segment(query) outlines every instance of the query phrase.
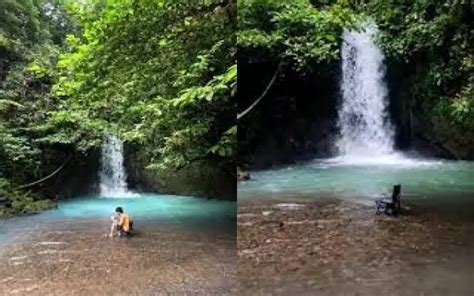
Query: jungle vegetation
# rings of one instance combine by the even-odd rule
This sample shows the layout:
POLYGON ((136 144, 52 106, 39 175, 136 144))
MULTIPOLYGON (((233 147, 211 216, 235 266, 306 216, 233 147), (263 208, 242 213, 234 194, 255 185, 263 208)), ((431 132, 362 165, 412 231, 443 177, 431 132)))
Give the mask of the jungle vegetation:
POLYGON ((197 1, 177 0, 134 1, 130 0, 8 0, 0 2, 0 196, 6 196, 10 201, 10 211, 30 211, 50 204, 35 186, 23 186, 48 175, 70 158, 79 159, 99 149, 105 132, 116 134, 139 151, 145 161, 144 169, 157 171, 163 174, 181 169, 197 161, 213 160, 221 170, 231 170, 234 166, 237 128, 235 117, 237 78, 235 34, 236 15, 235 4, 230 1, 216 0, 197 1))
MULTIPOLYGON (((181 170, 197 162, 212 160, 223 171, 235 173, 237 138, 237 113, 239 118, 239 157, 243 163, 250 163, 263 138, 269 135, 290 139, 284 127, 291 119, 290 114, 316 119, 329 112, 305 108, 310 103, 317 106, 337 101, 337 82, 341 34, 344 29, 360 29, 365 21, 375 22, 379 28, 378 43, 386 55, 388 65, 398 69, 403 75, 403 96, 397 97, 402 107, 401 122, 416 121, 414 134, 447 152, 448 157, 459 159, 474 159, 473 52, 472 28, 473 6, 459 0, 240 0, 236 1, 216 0, 189 1, 183 0, 2 0, 0 4, 0 197, 9 199, 12 212, 51 206, 47 195, 36 186, 24 186, 48 176, 68 160, 85 158, 99 149, 105 133, 114 133, 139 152, 145 170, 165 174, 181 170), (240 73, 237 109, 237 63, 240 73)), ((290 144, 274 142, 278 149, 290 144)), ((306 147, 304 143, 291 144, 306 147)))
MULTIPOLYGON (((474 7, 462 1, 417 0, 413 1, 395 0, 240 0, 238 4, 239 17, 237 39, 240 80, 238 110, 241 117, 239 121, 239 155, 243 165, 258 164, 258 158, 264 158, 274 145, 280 150, 294 150, 285 154, 301 154, 305 146, 312 146, 312 142, 298 131, 304 129, 309 133, 310 125, 305 123, 324 117, 335 117, 331 108, 321 108, 320 105, 337 105, 341 38, 344 29, 361 30, 365 22, 374 22, 379 31, 376 41, 385 54, 388 72, 396 70, 404 85, 392 104, 398 105, 400 126, 410 125, 410 133, 444 152, 443 156, 458 159, 473 159, 474 155, 473 36, 472 20, 474 7), (250 73, 254 73, 262 79, 245 79, 250 73)), ((401 84, 388 76, 388 85, 401 84)), ((311 153, 321 149, 313 146, 311 153)), ((321 135, 319 139, 327 140, 321 135)))

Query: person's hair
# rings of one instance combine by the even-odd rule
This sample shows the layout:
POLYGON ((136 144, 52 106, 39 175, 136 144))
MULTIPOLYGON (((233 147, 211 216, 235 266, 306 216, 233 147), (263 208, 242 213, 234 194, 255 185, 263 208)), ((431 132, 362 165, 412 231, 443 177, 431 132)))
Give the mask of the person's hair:
POLYGON ((114 210, 116 211, 114 212, 123 213, 123 211, 122 207, 118 207, 114 210))

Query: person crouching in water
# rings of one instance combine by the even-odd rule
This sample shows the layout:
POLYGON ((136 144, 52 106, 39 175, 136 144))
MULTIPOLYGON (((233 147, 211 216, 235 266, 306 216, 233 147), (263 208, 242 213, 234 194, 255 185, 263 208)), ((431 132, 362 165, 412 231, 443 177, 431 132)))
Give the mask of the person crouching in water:
POLYGON ((125 235, 130 236, 133 229, 133 222, 131 216, 123 211, 122 207, 117 207, 115 210, 116 215, 112 217, 113 223, 111 229, 110 237, 114 237, 114 230, 116 230, 118 235, 120 237, 125 235))

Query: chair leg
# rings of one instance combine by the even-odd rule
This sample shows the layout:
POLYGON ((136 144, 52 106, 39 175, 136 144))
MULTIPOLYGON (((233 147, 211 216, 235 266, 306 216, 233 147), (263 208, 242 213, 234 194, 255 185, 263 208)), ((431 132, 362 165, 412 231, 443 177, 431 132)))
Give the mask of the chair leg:
POLYGON ((375 201, 376 207, 376 215, 378 215, 382 212, 380 210, 381 208, 381 203, 377 200, 375 201))
POLYGON ((397 217, 399 213, 399 209, 397 208, 393 208, 392 211, 392 215, 396 217, 396 215, 397 217))

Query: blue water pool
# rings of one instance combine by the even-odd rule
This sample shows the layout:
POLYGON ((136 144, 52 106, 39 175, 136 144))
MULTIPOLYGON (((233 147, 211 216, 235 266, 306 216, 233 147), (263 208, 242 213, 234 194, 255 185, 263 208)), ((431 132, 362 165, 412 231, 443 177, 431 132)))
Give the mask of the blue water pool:
POLYGON ((137 232, 145 233, 159 227, 174 227, 183 230, 229 234, 235 233, 236 209, 236 202, 180 196, 152 194, 140 194, 129 198, 106 198, 98 196, 87 196, 71 198, 60 202, 57 208, 34 215, 10 218, 11 219, 0 220, 0 241, 4 242, 14 238, 24 237, 33 232, 37 233, 49 229, 60 231, 99 231, 107 232, 110 218, 114 213, 115 207, 120 206, 133 217, 137 232))
POLYGON ((402 184, 402 199, 411 203, 435 206, 440 209, 474 217, 474 162, 438 160, 434 159, 412 159, 404 157, 395 156, 382 159, 373 158, 361 159, 336 158, 330 159, 322 159, 271 169, 251 172, 252 178, 249 182, 240 182, 238 186, 238 194, 239 200, 255 198, 316 198, 325 197, 345 199, 372 205, 373 199, 379 197, 381 193, 390 193, 393 184, 402 184))

